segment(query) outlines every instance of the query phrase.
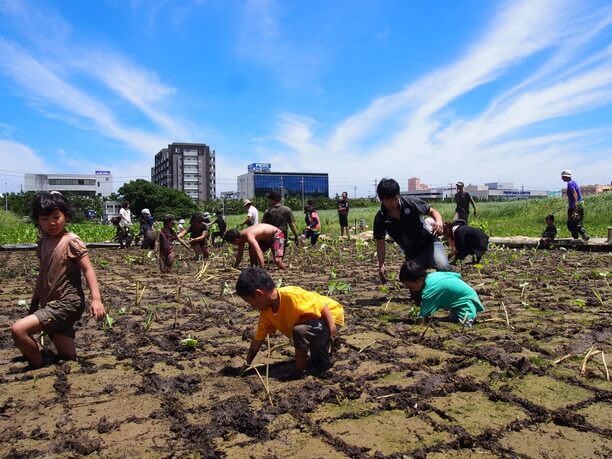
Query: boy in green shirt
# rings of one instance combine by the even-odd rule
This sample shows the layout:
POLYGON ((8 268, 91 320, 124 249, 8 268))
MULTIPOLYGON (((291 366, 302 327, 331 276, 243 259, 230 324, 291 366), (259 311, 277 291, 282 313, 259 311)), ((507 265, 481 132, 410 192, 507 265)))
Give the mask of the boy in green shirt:
POLYGON ((448 272, 433 272, 428 274, 424 268, 413 261, 406 261, 401 269, 399 277, 401 282, 410 290, 412 295, 420 306, 419 318, 424 318, 433 315, 438 309, 449 310, 449 319, 454 322, 459 322, 471 328, 478 312, 485 310, 475 290, 462 280, 460 273, 448 272))
POLYGON ((305 371, 308 350, 310 350, 312 364, 317 372, 322 372, 331 367, 329 348, 331 343, 336 337, 337 331, 344 323, 344 313, 342 305, 328 297, 296 287, 291 286, 276 288, 273 280, 263 268, 253 267, 242 271, 236 284, 236 293, 260 313, 257 329, 246 358, 246 363, 250 365, 266 337, 278 330, 288 337, 293 339, 295 350, 296 376, 301 377, 305 371))

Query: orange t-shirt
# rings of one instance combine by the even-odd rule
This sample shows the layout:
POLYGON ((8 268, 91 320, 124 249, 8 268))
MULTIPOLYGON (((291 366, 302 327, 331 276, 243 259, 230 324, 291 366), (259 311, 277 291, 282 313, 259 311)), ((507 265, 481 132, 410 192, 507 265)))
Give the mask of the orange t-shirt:
POLYGON ((277 329, 286 336, 291 338, 293 334, 293 329, 295 325, 310 320, 321 318, 321 313, 326 304, 330 311, 336 325, 340 326, 344 325, 344 313, 342 305, 331 298, 319 294, 315 292, 307 291, 299 287, 292 286, 277 288, 280 299, 280 303, 278 312, 274 313, 271 308, 260 312, 259 322, 255 336, 256 341, 265 339, 268 334, 272 334, 277 329))

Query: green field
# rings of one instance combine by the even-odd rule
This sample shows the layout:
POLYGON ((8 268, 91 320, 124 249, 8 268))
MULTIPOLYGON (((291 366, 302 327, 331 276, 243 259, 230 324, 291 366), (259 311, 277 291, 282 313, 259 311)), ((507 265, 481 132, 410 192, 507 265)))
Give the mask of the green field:
MULTIPOLYGON (((556 218, 555 222, 559 231, 558 238, 571 237, 566 226, 566 200, 559 198, 549 198, 500 202, 477 202, 478 217, 470 219, 470 224, 482 227, 490 236, 540 236, 545 226, 543 217, 552 212, 556 218)), ((612 226, 612 193, 585 198, 585 226, 591 237, 607 237, 607 226, 612 226)), ((36 242, 37 230, 31 223, 24 223, 20 218, 9 212, 0 211, 0 244, 36 242)), ((109 240, 114 236, 114 227, 107 225, 100 225, 87 223, 69 225, 70 229, 87 242, 97 242, 109 240)), ((379 207, 352 208, 349 215, 350 225, 359 225, 360 220, 364 220, 367 227, 371 231, 374 217, 379 207)), ((319 212, 322 224, 322 232, 331 236, 339 236, 339 228, 336 210, 323 210, 319 212)), ((454 212, 454 203, 433 203, 432 206, 441 212, 445 220, 450 220, 454 212)), ((230 229, 244 220, 245 215, 230 215, 226 218, 230 229)), ((300 231, 305 227, 303 213, 296 211, 294 214, 300 231)), ((262 214, 260 209, 260 219, 262 214)))

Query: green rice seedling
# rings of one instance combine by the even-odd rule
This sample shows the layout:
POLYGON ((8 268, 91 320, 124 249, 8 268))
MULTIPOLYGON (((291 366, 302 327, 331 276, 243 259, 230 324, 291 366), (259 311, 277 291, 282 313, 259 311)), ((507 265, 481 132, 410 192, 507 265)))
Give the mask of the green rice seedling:
POLYGON ((114 320, 111 315, 107 312, 104 317, 103 322, 103 330, 105 331, 113 328, 114 320))
POLYGON ((191 335, 188 336, 188 337, 181 340, 180 339, 180 344, 185 347, 191 348, 195 348, 197 346, 198 342, 197 340, 191 337, 191 335))
POLYGON ((336 293, 351 293, 351 287, 349 283, 336 279, 328 281, 328 295, 332 295, 336 293))
POLYGON ((591 288, 592 291, 595 297, 598 301, 601 307, 602 306, 603 308, 604 304, 603 299, 599 291, 594 288, 591 288))

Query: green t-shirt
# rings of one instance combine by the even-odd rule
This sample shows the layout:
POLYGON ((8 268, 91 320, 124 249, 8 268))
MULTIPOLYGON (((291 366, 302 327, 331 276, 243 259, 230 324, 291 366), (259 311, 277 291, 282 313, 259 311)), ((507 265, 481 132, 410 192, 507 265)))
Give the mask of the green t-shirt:
POLYGON ((467 319, 475 319, 477 312, 485 311, 475 290, 462 280, 460 273, 448 272, 434 272, 427 275, 422 293, 421 305, 419 317, 427 317, 433 314, 440 309, 449 310, 454 309, 460 319, 464 319, 467 315, 467 319))

